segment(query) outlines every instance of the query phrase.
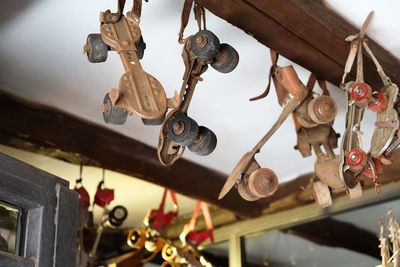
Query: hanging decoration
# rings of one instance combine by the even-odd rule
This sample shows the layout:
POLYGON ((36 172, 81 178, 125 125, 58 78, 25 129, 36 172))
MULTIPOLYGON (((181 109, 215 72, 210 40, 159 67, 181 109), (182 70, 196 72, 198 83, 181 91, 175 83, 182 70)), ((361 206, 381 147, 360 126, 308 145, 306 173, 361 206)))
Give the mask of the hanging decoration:
POLYGON ((221 73, 227 73, 233 71, 236 67, 239 60, 239 56, 236 50, 231 46, 224 43, 220 44, 218 37, 212 32, 206 29, 205 9, 195 3, 193 9, 198 25, 199 32, 183 39, 184 30, 188 22, 190 13, 194 0, 185 0, 182 11, 180 32, 178 41, 183 45, 182 57, 185 65, 185 70, 179 96, 176 96, 177 101, 177 106, 168 113, 161 127, 158 146, 158 156, 161 163, 165 166, 170 166, 182 156, 186 146, 192 152, 201 156, 206 156, 213 152, 217 144, 217 138, 214 132, 205 126, 199 126, 197 122, 187 115, 189 107, 193 97, 196 86, 199 81, 203 81, 201 75, 207 71, 209 65, 221 73))
POLYGON ((372 18, 373 12, 370 12, 361 29, 360 33, 347 37, 346 41, 350 42, 350 49, 340 87, 346 92, 346 127, 343 136, 340 148, 340 178, 346 186, 348 191, 355 188, 359 183, 361 173, 372 178, 375 185, 375 189, 377 194, 381 193, 378 177, 381 170, 381 163, 390 165, 393 161, 392 151, 400 145, 398 141, 399 115, 395 108, 398 102, 398 88, 385 73, 381 66, 372 52, 369 48, 367 40, 365 36, 365 32, 372 18), (360 125, 365 111, 367 107, 377 114, 377 118, 373 135, 371 141, 371 145, 369 153, 365 153, 362 147, 360 125), (363 47, 375 64, 379 75, 384 86, 380 89, 373 92, 370 86, 364 81, 363 64, 363 47), (350 71, 357 55, 357 73, 355 81, 346 82, 347 75, 350 71))

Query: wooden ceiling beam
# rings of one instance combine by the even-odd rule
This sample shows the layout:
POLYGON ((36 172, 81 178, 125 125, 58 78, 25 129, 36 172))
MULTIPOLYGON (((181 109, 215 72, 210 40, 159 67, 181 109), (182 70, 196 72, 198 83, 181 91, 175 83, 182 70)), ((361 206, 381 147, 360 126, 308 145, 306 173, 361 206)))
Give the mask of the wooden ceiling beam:
MULTIPOLYGON (((349 49, 349 44, 344 40, 347 36, 360 32, 357 28, 335 12, 325 6, 322 1, 294 0, 216 0, 212 1, 206 0, 195 0, 199 5, 204 7, 217 16, 236 26, 255 38, 261 43, 275 50, 285 57, 302 66, 324 79, 336 85, 340 83, 349 49)), ((400 79, 400 61, 393 55, 369 38, 369 46, 380 62, 386 73, 391 77, 392 81, 398 84, 400 79)), ((365 80, 374 88, 380 88, 382 84, 371 59, 366 55, 364 62, 364 68, 365 80)))
POLYGON ((184 195, 210 203, 247 217, 253 217, 261 214, 262 208, 255 203, 245 201, 237 194, 231 194, 222 200, 217 200, 218 194, 226 179, 227 175, 217 171, 207 168, 184 159, 180 159, 172 167, 164 167, 158 161, 156 149, 126 136, 121 134, 47 106, 37 104, 0 92, 0 144, 7 145, 43 154, 73 163, 100 167, 123 173, 173 190, 184 195))
POLYGON ((324 246, 336 247, 343 248, 370 256, 381 260, 379 245, 379 241, 375 233, 370 232, 364 229, 358 227, 350 223, 339 221, 332 218, 325 218, 320 220, 314 221, 307 223, 290 227, 289 228, 281 229, 282 232, 298 236, 317 244, 324 246))

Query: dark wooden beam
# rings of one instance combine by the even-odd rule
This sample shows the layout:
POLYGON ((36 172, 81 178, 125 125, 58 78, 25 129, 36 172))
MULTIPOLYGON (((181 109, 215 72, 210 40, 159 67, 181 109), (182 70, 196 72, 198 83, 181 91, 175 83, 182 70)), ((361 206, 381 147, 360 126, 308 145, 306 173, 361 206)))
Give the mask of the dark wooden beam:
MULTIPOLYGON (((357 28, 333 11, 324 6, 323 1, 293 0, 213 0, 194 0, 200 5, 204 7, 217 16, 227 21, 248 33, 261 43, 277 51, 285 57, 313 72, 323 79, 337 85, 340 83, 350 44, 344 41, 346 36, 360 32, 357 28)), ((400 61, 390 53, 379 45, 374 40, 369 39, 370 47, 393 82, 400 83, 400 61)), ((365 57, 364 64, 365 80, 375 88, 380 88, 382 84, 379 79, 375 66, 369 57, 365 57)))
POLYGON ((261 208, 255 203, 244 201, 236 194, 232 194, 220 201, 217 200, 218 193, 226 179, 227 175, 183 159, 178 160, 172 167, 165 167, 160 164, 157 157, 156 149, 121 134, 47 106, 35 104, 0 92, 0 143, 6 145, 33 151, 74 163, 97 166, 127 174, 171 189, 187 196, 205 201, 244 216, 253 217, 261 214, 261 208))
POLYGON ((280 230, 283 232, 295 235, 324 246, 338 247, 343 248, 365 254, 378 259, 381 259, 379 245, 379 240, 375 234, 349 223, 340 221, 331 218, 328 218, 280 230))

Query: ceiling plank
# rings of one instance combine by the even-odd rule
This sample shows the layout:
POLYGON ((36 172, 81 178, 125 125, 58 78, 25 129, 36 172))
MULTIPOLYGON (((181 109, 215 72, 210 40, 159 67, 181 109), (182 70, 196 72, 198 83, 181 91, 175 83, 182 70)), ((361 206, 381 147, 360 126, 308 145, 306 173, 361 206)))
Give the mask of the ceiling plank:
POLYGON ((173 190, 184 195, 210 203, 229 210, 246 217, 253 217, 261 214, 262 208, 255 203, 248 202, 240 198, 239 194, 231 194, 222 200, 217 200, 217 196, 225 181, 227 175, 183 159, 178 160, 172 167, 164 167, 158 161, 156 149, 126 136, 50 107, 29 102, 2 92, 0 96, 0 143, 6 145, 24 149, 61 159, 72 163, 96 166, 120 172, 173 190))
POLYGON ((375 233, 372 233, 364 229, 358 227, 350 223, 340 221, 330 218, 325 218, 320 220, 314 221, 307 223, 290 227, 289 228, 281 229, 282 232, 298 236, 324 246, 339 247, 365 254, 381 260, 379 245, 379 241, 375 233))
MULTIPOLYGON (((350 43, 345 42, 344 38, 359 31, 356 27, 334 12, 323 5, 323 1, 291 0, 284 1, 278 0, 217 0, 213 1, 205 0, 195 0, 199 5, 204 7, 217 16, 240 28, 266 46, 277 51, 287 58, 313 72, 323 79, 337 85, 340 83, 350 43)), ((389 52, 379 45, 374 40, 369 39, 370 47, 393 82, 398 83, 400 79, 400 61, 389 52)), ((365 80, 376 88, 380 88, 382 84, 372 61, 369 57, 365 57, 364 66, 365 80)))

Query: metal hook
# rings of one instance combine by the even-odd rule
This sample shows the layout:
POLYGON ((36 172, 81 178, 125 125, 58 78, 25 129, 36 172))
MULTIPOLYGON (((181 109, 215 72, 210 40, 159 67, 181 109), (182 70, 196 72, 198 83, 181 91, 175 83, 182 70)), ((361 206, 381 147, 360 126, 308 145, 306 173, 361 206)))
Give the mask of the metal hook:
POLYGON ((80 178, 76 179, 76 184, 81 184, 83 179, 82 178, 83 165, 81 164, 80 163, 80 168, 79 177, 80 178))

